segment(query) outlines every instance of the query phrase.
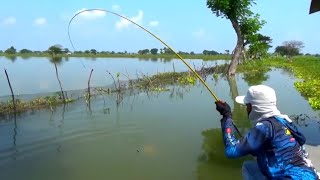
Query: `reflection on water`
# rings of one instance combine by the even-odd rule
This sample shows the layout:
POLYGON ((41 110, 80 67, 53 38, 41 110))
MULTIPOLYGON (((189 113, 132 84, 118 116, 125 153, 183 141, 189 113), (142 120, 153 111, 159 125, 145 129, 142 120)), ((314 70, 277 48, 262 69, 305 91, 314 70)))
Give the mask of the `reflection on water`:
MULTIPOLYGON (((160 92, 126 91, 121 102, 116 104, 117 94, 105 95, 99 94, 90 98, 90 109, 84 99, 80 99, 72 103, 49 110, 33 111, 19 115, 15 120, 1 117, 0 126, 0 179, 62 179, 185 179, 241 179, 241 166, 244 159, 227 159, 224 154, 224 149, 219 121, 221 117, 215 110, 214 100, 200 83, 193 86, 169 86, 170 91, 160 92)), ((263 81, 264 84, 272 86, 277 91, 279 102, 279 109, 284 113, 289 115, 306 114, 311 117, 318 117, 318 112, 312 110, 307 101, 294 89, 292 77, 286 76, 281 70, 275 70, 265 73, 270 78, 263 81)), ((227 78, 220 76, 216 76, 206 79, 209 85, 220 99, 227 101, 232 108, 234 121, 243 135, 250 126, 244 106, 234 103, 234 97, 246 93, 248 86, 242 75, 238 75, 234 78, 227 78)), ((306 134, 309 144, 319 142, 320 124, 306 120, 297 122, 302 131, 306 134)), ((67 66, 69 62, 65 61, 59 68, 59 72, 63 73, 63 67, 67 66)), ((25 95, 20 98, 27 99, 34 95, 25 95)), ((86 81, 90 72, 85 71, 86 81)), ((51 64, 49 69, 54 69, 51 64)), ((83 93, 80 89, 78 94, 83 93)))
POLYGON ((15 62, 17 59, 17 57, 15 56, 6 56, 7 59, 13 62, 15 62))
POLYGON ((267 75, 267 71, 253 71, 255 72, 244 73, 243 75, 243 79, 247 82, 249 86, 260 84, 265 81, 268 80, 269 76, 267 75))
POLYGON ((242 179, 241 171, 242 163, 245 160, 249 159, 248 157, 244 158, 234 159, 230 159, 226 158, 225 153, 223 142, 221 129, 210 129, 202 132, 203 138, 203 143, 202 147, 203 151, 199 157, 198 174, 198 179, 242 179))
MULTIPOLYGON (((202 132, 204 138, 202 147, 203 151, 199 158, 200 163, 198 167, 198 173, 199 179, 241 179, 242 175, 240 170, 242 166, 242 161, 249 159, 249 157, 242 158, 236 159, 228 159, 225 155, 225 149, 223 143, 222 132, 220 128, 216 129, 209 129, 202 132), (229 173, 218 173, 222 171, 229 173)), ((229 85, 231 98, 233 101, 233 110, 232 112, 236 126, 239 128, 241 135, 245 133, 248 128, 250 128, 250 124, 247 119, 246 108, 234 102, 235 97, 239 95, 237 84, 235 77, 227 77, 228 85, 229 85)), ((238 133, 236 134, 237 138, 240 138, 238 133)), ((230 104, 230 102, 227 103, 230 104)))
POLYGON ((62 65, 63 59, 62 57, 50 57, 49 60, 49 62, 53 64, 54 65, 58 65, 58 66, 62 65))

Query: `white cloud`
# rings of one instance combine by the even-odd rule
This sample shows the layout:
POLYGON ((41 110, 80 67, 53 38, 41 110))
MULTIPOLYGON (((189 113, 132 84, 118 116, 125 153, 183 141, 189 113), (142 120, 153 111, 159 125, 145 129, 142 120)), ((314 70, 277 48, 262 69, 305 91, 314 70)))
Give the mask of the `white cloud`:
POLYGON ((196 31, 191 34, 196 38, 200 39, 205 37, 206 33, 204 29, 200 29, 196 31))
POLYGON ((159 21, 150 21, 149 24, 149 26, 154 27, 158 26, 159 25, 159 21))
MULTIPOLYGON (((130 24, 133 24, 131 22, 125 19, 121 18, 120 21, 116 22, 116 28, 120 30, 121 29, 128 27, 129 27, 130 24)), ((127 18, 134 22, 138 24, 142 24, 143 16, 143 11, 141 10, 139 11, 137 16, 134 16, 130 18, 127 18)))
POLYGON ((86 19, 90 20, 100 18, 105 16, 106 14, 106 12, 98 10, 85 11, 84 10, 88 10, 84 8, 83 8, 79 10, 75 13, 78 13, 82 11, 84 11, 85 12, 80 13, 78 16, 83 18, 86 19))
POLYGON ((113 5, 112 8, 113 11, 120 11, 120 9, 121 9, 119 5, 113 5))
POLYGON ((46 18, 41 17, 36 19, 35 18, 34 23, 36 25, 45 25, 47 22, 46 18))
POLYGON ((14 17, 8 17, 4 19, 3 22, 4 25, 12 25, 16 23, 16 18, 14 17))

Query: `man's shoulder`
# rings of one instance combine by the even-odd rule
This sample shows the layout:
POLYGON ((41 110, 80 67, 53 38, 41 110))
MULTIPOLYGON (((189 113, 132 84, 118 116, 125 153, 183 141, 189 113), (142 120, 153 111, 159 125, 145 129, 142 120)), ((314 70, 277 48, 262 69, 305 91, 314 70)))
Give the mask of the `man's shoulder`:
POLYGON ((268 126, 272 127, 272 124, 277 121, 276 120, 274 117, 270 117, 268 118, 263 118, 256 122, 255 125, 256 126, 267 126, 270 127, 268 126))

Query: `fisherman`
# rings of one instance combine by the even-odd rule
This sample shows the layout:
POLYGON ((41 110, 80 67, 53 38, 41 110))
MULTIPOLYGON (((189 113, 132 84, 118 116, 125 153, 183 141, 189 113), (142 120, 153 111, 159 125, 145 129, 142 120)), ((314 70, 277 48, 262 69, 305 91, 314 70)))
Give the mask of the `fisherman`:
POLYGON ((233 123, 231 109, 227 103, 222 101, 216 101, 216 110, 222 115, 221 124, 225 148, 225 153, 228 158, 236 158, 248 155, 254 156, 255 160, 243 162, 242 173, 244 179, 252 179, 256 180, 269 179, 295 179, 318 180, 319 176, 308 157, 307 153, 304 149, 305 138, 292 123, 292 120, 286 115, 281 114, 276 105, 276 93, 272 88, 264 85, 256 85, 249 88, 246 95, 236 97, 235 101, 240 104, 246 105, 249 119, 255 126, 249 130, 245 136, 240 139, 236 139, 235 132, 236 128, 233 123))

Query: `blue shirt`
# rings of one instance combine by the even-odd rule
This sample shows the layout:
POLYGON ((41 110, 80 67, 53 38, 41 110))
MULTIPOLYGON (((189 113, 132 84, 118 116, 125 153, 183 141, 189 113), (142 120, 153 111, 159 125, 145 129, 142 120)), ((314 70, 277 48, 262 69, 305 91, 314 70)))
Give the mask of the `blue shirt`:
POLYGON ((282 179, 286 178, 315 180, 319 178, 317 175, 315 170, 310 163, 302 146, 305 142, 304 136, 299 132, 295 126, 284 119, 277 117, 272 117, 267 119, 263 119, 257 122, 254 127, 250 129, 246 135, 240 139, 237 139, 234 132, 235 128, 231 117, 224 117, 221 122, 223 136, 225 147, 225 153, 228 158, 235 158, 247 155, 251 155, 256 157, 260 169, 263 174, 270 179, 282 179))

